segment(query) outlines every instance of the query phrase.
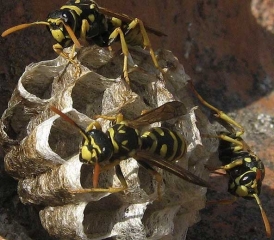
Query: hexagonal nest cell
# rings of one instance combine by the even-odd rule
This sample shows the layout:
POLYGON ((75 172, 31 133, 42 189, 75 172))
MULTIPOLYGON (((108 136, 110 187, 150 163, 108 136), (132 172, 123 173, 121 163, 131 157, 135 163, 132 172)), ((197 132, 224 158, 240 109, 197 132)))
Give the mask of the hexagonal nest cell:
MULTIPOLYGON (((166 171, 155 168, 163 177, 159 198, 157 190, 157 183, 153 177, 132 158, 121 161, 120 165, 128 185, 128 189, 117 193, 99 192, 77 193, 78 189, 92 188, 93 167, 79 161, 79 147, 82 137, 78 129, 50 110, 50 106, 54 106, 61 110, 84 129, 93 121, 93 116, 98 114, 111 115, 122 113, 125 119, 131 120, 141 115, 142 111, 152 109, 174 100, 180 101, 185 105, 186 113, 178 118, 152 124, 152 126, 162 126, 175 130, 183 136, 187 145, 187 154, 173 163, 186 169, 201 178, 208 179, 208 173, 204 167, 210 156, 217 150, 217 140, 213 138, 201 139, 201 134, 214 135, 213 131, 207 119, 193 103, 193 96, 187 82, 189 78, 185 73, 183 67, 170 51, 158 50, 157 57, 160 65, 165 71, 164 75, 155 67, 148 52, 138 48, 130 48, 131 55, 138 67, 129 67, 130 88, 121 77, 123 62, 123 56, 98 47, 93 46, 79 50, 77 57, 80 66, 69 63, 61 57, 48 61, 41 62, 28 66, 20 79, 1 120, 1 144, 6 148, 5 165, 6 171, 18 181, 18 193, 22 203, 43 205, 44 209, 40 211, 40 218, 43 226, 50 234, 62 239, 183 239, 189 226, 197 221, 198 212, 204 205, 206 189, 188 182, 166 171), (77 74, 79 66, 82 73, 77 74)), ((100 174, 99 186, 104 188, 121 186, 113 168, 100 174)), ((104 132, 113 124, 110 120, 99 119, 104 132)), ((150 126, 138 130, 143 131, 150 126)))

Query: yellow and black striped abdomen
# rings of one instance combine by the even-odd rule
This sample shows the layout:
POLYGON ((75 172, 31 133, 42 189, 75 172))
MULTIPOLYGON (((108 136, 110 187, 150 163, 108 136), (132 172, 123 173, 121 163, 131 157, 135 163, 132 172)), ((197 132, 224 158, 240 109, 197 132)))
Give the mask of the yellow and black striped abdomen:
POLYGON ((168 129, 159 127, 154 127, 156 128, 152 128, 141 135, 142 145, 141 149, 144 150, 148 151, 154 154, 156 154, 162 157, 166 160, 172 161, 178 159, 184 155, 186 151, 186 145, 185 141, 182 137, 181 135, 174 131, 172 131, 168 129))

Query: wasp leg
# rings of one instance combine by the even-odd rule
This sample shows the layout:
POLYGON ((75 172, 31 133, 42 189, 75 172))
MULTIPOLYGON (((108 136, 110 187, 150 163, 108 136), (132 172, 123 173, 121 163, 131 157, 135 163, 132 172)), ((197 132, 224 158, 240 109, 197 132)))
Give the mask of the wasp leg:
POLYGON ((81 69, 79 63, 77 63, 74 59, 73 61, 73 57, 75 50, 75 45, 73 45, 72 52, 71 51, 71 56, 70 56, 66 53, 63 51, 63 47, 58 43, 53 45, 53 50, 59 55, 66 59, 75 66, 76 70, 75 77, 78 77, 81 73, 81 69))
POLYGON ((121 123, 124 119, 123 114, 119 113, 117 115, 113 116, 99 115, 95 115, 94 118, 96 119, 101 118, 106 120, 115 121, 117 122, 115 123, 121 123))
POLYGON ((130 82, 128 74, 128 63, 129 53, 126 41, 125 40, 124 34, 122 30, 118 27, 110 34, 109 38, 109 42, 113 42, 117 37, 119 34, 120 38, 121 44, 123 55, 124 53, 124 61, 123 70, 124 78, 128 85, 129 85, 130 82))
POLYGON ((82 22, 80 34, 80 39, 81 43, 85 44, 83 45, 88 45, 88 42, 86 40, 86 34, 88 31, 90 27, 90 26, 87 20, 85 19, 83 19, 82 22))
POLYGON ((215 167, 211 166, 205 165, 205 168, 209 171, 215 174, 222 175, 226 175, 228 174, 224 171, 225 170, 219 167, 217 167, 213 166, 215 167))
POLYGON ((109 187, 111 188, 95 188, 83 189, 69 190, 68 192, 72 194, 78 194, 89 193, 96 192, 100 193, 104 192, 109 193, 115 193, 120 192, 125 190, 125 188, 123 187, 119 188, 115 188, 109 187))
POLYGON ((230 163, 220 167, 222 169, 226 170, 226 171, 238 166, 243 165, 243 159, 239 159, 235 160, 230 163))
MULTIPOLYGON (((243 147, 243 143, 240 141, 236 139, 225 134, 221 134, 217 136, 219 137, 217 138, 219 138, 225 141, 233 143, 236 145, 241 146, 243 147)), ((239 149, 235 149, 235 151, 237 150, 239 149)))
POLYGON ((238 128, 240 130, 236 132, 236 137, 243 135, 244 131, 244 130, 243 126, 238 123, 222 111, 213 106, 203 99, 199 93, 196 90, 194 86, 192 81, 190 80, 189 82, 192 89, 195 94, 201 103, 213 111, 216 112, 216 116, 221 119, 230 124, 238 128))
POLYGON ((157 189, 158 199, 160 200, 162 196, 161 191, 161 185, 163 181, 163 179, 162 175, 155 170, 152 166, 145 162, 140 160, 138 160, 138 164, 139 164, 143 167, 154 177, 157 182, 157 189))
POLYGON ((100 172, 103 172, 108 170, 114 167, 115 167, 115 171, 117 176, 123 187, 121 189, 125 190, 129 187, 128 186, 126 182, 125 178, 122 172, 121 168, 119 164, 120 164, 121 160, 117 159, 113 160, 115 159, 110 159, 110 163, 106 165, 101 167, 100 170, 100 172))
POLYGON ((243 160, 242 159, 238 159, 236 160, 235 160, 230 163, 223 166, 218 167, 214 167, 206 166, 206 168, 210 171, 211 171, 216 174, 225 175, 227 174, 225 173, 218 172, 218 170, 226 170, 224 171, 230 170, 235 167, 239 166, 243 164, 243 160))
POLYGON ((74 44, 73 45, 72 51, 71 53, 71 57, 67 54, 63 52, 63 50, 62 46, 58 43, 54 45, 53 46, 53 50, 58 54, 62 56, 70 62, 76 67, 76 70, 75 77, 78 77, 81 73, 81 69, 78 63, 75 61, 73 59, 75 51, 75 48, 79 48, 78 49, 82 46, 81 45, 78 40, 70 26, 66 24, 61 20, 60 19, 60 24, 61 22, 68 33, 70 37, 74 44))
POLYGON ((63 47, 58 43, 53 45, 53 50, 59 55, 60 55, 71 62, 71 63, 76 64, 76 62, 72 60, 69 56, 69 55, 64 52, 63 51, 63 47))
POLYGON ((82 189, 70 190, 69 192, 73 194, 96 192, 105 192, 114 193, 126 190, 128 187, 125 179, 122 172, 119 164, 120 162, 120 160, 113 160, 108 164, 102 167, 100 167, 100 173, 108 170, 114 167, 115 167, 116 173, 117 176, 122 185, 122 187, 116 188, 111 187, 107 188, 101 188, 93 187, 95 188, 82 189))
POLYGON ((234 152, 238 151, 243 150, 244 147, 243 142, 240 141, 236 139, 231 137, 224 134, 222 134, 215 136, 204 134, 202 134, 202 137, 209 138, 218 138, 223 140, 234 144, 233 150, 234 152))
POLYGON ((141 115, 143 115, 149 112, 150 110, 145 109, 141 111, 141 115))
POLYGON ((127 189, 128 187, 128 186, 125 179, 120 167, 119 163, 118 165, 115 166, 116 174, 118 178, 122 185, 122 187, 116 188, 111 187, 107 188, 96 188, 84 189, 70 190, 69 192, 74 194, 75 193, 82 193, 99 192, 105 192, 114 193, 123 191, 127 189))
POLYGON ((243 150, 244 147, 243 142, 240 141, 228 136, 224 134, 220 134, 219 136, 218 134, 218 138, 222 139, 223 140, 234 144, 235 146, 233 147, 233 151, 236 152, 242 150, 243 150))
POLYGON ((95 121, 91 123, 90 123, 86 129, 86 133, 87 132, 95 128, 95 129, 100 130, 102 130, 102 128, 99 122, 95 121))
POLYGON ((148 48, 153 62, 155 66, 160 72, 164 74, 165 73, 163 69, 159 66, 158 62, 153 49, 152 48, 151 44, 143 23, 140 19, 136 18, 128 25, 127 31, 131 31, 129 30, 133 29, 138 25, 139 25, 140 29, 143 39, 143 45, 145 49, 148 48))

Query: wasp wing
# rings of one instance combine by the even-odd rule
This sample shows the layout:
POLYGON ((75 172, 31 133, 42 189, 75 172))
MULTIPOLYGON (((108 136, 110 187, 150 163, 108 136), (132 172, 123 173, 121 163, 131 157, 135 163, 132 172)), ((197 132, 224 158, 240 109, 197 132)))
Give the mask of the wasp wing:
POLYGON ((149 153, 146 151, 138 151, 134 157, 137 161, 143 162, 148 164, 154 166, 158 167, 171 173, 172 174, 176 175, 176 176, 196 185, 197 185, 210 188, 210 184, 206 181, 187 170, 174 163, 168 161, 157 155, 149 153))
MULTIPOLYGON (((119 13, 114 12, 106 8, 100 7, 99 8, 100 12, 108 16, 117 18, 123 21, 129 23, 135 19, 135 18, 129 16, 125 14, 119 13)), ((163 36, 167 36, 166 34, 160 31, 148 26, 144 22, 145 29, 159 37, 163 36)))
POLYGON ((138 128, 138 127, 151 124, 155 122, 166 121, 183 115, 187 113, 187 111, 185 105, 181 102, 177 101, 173 101, 164 104, 159 107, 156 108, 145 112, 145 113, 130 121, 128 121, 129 125, 134 126, 132 127, 138 128))

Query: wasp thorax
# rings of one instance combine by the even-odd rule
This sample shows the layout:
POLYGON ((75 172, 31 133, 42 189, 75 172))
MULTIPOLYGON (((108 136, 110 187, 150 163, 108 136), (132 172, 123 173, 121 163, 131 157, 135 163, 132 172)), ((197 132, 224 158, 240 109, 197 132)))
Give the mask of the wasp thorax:
POLYGON ((108 135, 111 140, 112 144, 114 148, 114 158, 123 159, 125 159, 133 156, 138 149, 139 149, 141 145, 141 141, 138 130, 128 126, 126 124, 122 123, 123 124, 116 124, 111 128, 108 129, 108 135))

